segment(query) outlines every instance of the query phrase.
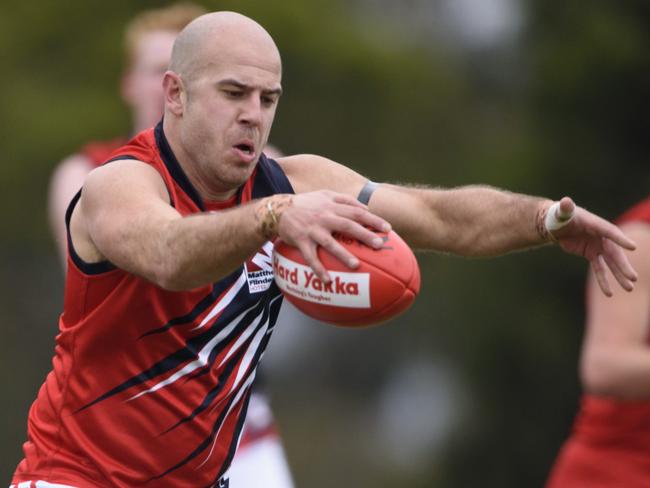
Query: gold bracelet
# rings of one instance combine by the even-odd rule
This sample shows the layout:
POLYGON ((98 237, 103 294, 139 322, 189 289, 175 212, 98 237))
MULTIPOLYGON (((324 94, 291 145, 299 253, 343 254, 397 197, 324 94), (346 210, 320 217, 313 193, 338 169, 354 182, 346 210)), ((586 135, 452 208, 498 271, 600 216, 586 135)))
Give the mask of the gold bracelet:
POLYGON ((267 211, 267 215, 269 215, 270 216, 272 220, 272 224, 274 227, 278 225, 278 218, 273 208, 272 202, 268 199, 266 205, 267 211))
POLYGON ((280 220, 284 210, 292 204, 293 196, 286 194, 279 194, 267 198, 261 201, 261 204, 257 207, 255 215, 259 223, 259 228, 263 237, 269 240, 275 238, 278 234, 280 220))

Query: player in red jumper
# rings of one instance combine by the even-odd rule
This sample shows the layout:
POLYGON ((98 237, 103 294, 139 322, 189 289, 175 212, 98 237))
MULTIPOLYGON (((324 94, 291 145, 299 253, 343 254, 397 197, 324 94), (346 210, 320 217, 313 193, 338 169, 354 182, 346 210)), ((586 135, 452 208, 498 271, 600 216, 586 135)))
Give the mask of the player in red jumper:
POLYGON ((647 198, 624 214, 619 221, 623 230, 639 244, 639 250, 629 256, 638 273, 638 280, 634 294, 620 293, 611 298, 601 297, 592 278, 587 284, 587 326, 583 345, 581 371, 582 383, 585 391, 571 436, 563 446, 547 484, 547 488, 650 488, 650 219, 650 197, 647 198))
MULTIPOLYGON (((163 108, 162 78, 169 64, 173 43, 177 35, 190 21, 206 12, 201 6, 185 2, 140 12, 128 24, 125 30, 125 69, 121 82, 121 95, 131 112, 133 134, 155 125, 161 119, 163 108)), ((266 488, 293 488, 293 481, 267 396, 262 390, 257 389, 252 392, 248 413, 238 451, 233 461, 231 480, 240 488, 257 488, 262 478, 266 488)), ((112 153, 127 142, 128 138, 115 138, 108 140, 88 143, 77 153, 68 157, 57 166, 50 183, 49 205, 50 223, 65 268, 67 255, 65 213, 70 201, 81 187, 86 176, 90 171, 107 161, 112 153)), ((280 155, 277 149, 268 147, 265 152, 274 158, 280 155)))
POLYGON ((320 245, 354 269, 359 263, 333 239, 332 232, 342 232, 375 248, 383 242, 371 229, 387 231, 392 226, 413 247, 473 256, 488 256, 556 241, 566 251, 584 256, 592 263, 604 292, 611 294, 604 267, 611 267, 620 286, 631 291, 636 275, 622 249, 635 246, 617 227, 579 207, 566 197, 559 202, 478 186, 444 190, 373 184, 347 167, 318 156, 302 155, 271 160, 263 154, 282 90, 280 55, 272 38, 261 25, 240 14, 220 11, 197 18, 176 38, 169 70, 162 81, 165 101, 164 120, 154 128, 142 132, 116 153, 113 161, 91 172, 67 211, 69 249, 66 293, 52 369, 30 411, 25 456, 14 474, 13 484, 43 481, 77 487, 167 487, 228 486, 227 472, 240 436, 256 371, 273 329, 282 299, 270 272, 273 240, 278 237, 298 248, 322 281, 331 279, 315 254, 320 245))

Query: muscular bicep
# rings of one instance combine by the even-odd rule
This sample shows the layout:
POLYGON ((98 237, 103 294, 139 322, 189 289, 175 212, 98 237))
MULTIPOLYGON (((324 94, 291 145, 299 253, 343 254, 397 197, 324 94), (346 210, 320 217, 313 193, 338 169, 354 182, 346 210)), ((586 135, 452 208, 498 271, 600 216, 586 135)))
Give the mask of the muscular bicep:
MULTIPOLYGON (((393 227, 412 247, 419 248, 446 250, 446 227, 439 225, 439 214, 436 210, 443 202, 442 191, 437 190, 385 184, 379 184, 370 197, 368 207, 370 211, 388 221, 393 227), (431 229, 438 229, 433 239, 431 229)), ((357 198, 368 179, 349 168, 322 157, 310 155, 300 155, 277 159, 278 163, 282 166, 296 192, 300 193, 321 190, 331 190, 357 198)))
POLYGON ((177 211, 169 204, 169 197, 162 178, 152 167, 137 161, 117 161, 95 170, 89 174, 84 185, 81 199, 73 215, 71 226, 72 237, 75 248, 82 259, 92 262, 107 260, 125 270, 154 281, 164 264, 164 236, 166 227, 173 221, 181 218, 177 211))
POLYGON ((303 193, 321 190, 330 190, 356 197, 368 179, 349 168, 333 161, 319 156, 305 154, 300 155, 278 158, 277 162, 283 169, 296 193, 303 193))

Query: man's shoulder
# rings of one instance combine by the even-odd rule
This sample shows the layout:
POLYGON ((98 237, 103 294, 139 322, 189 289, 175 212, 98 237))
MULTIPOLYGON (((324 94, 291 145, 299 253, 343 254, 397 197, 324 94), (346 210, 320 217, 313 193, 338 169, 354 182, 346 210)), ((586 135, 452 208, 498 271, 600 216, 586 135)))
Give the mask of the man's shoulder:
POLYGON ((302 154, 278 158, 277 162, 285 173, 297 193, 301 193, 322 190, 334 191, 356 197, 367 180, 363 176, 346 166, 324 157, 311 154, 302 154))

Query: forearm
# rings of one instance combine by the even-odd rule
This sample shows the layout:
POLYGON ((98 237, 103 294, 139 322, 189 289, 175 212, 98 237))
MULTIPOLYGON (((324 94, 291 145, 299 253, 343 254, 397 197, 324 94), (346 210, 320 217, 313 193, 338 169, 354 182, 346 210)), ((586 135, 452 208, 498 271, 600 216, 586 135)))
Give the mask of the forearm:
POLYGON ((183 290, 214 282, 232 272, 263 246, 266 241, 275 237, 277 233, 277 225, 272 220, 280 215, 277 204, 288 196, 278 195, 232 209, 214 213, 189 216, 169 222, 162 231, 156 252, 162 265, 163 272, 156 278, 162 286, 169 289, 183 290), (272 205, 270 214, 267 205, 270 201, 272 205))
POLYGON ((384 184, 382 191, 373 196, 371 209, 391 222, 395 228, 414 248, 435 250, 467 256, 488 256, 542 244, 544 241, 537 227, 537 221, 541 211, 551 204, 549 200, 512 193, 485 186, 470 186, 446 190, 438 189, 411 188, 384 184))
POLYGON ((650 348, 643 344, 625 347, 607 346, 592 350, 586 353, 583 358, 581 375, 583 387, 586 392, 593 394, 612 397, 624 400, 650 400, 650 348))

